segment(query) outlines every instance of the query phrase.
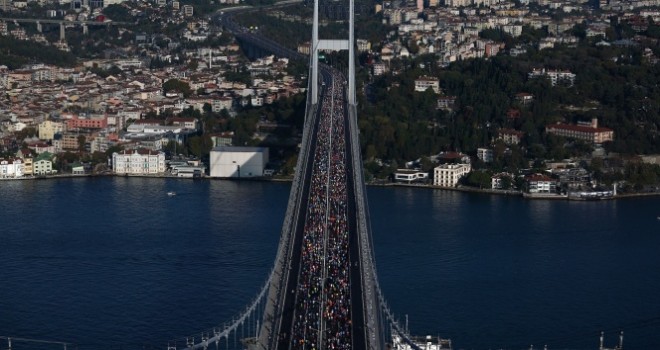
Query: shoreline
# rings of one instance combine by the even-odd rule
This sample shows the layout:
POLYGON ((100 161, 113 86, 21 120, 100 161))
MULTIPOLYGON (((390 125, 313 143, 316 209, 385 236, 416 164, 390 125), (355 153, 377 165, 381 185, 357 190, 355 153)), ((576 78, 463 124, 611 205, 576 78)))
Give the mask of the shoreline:
MULTIPOLYGON (((632 198, 660 196, 660 192, 630 193, 622 193, 611 197, 594 199, 572 198, 567 195, 558 195, 530 194, 517 191, 506 190, 481 189, 462 186, 454 187, 446 187, 424 184, 383 182, 383 183, 371 182, 373 183, 366 183, 366 186, 375 187, 395 187, 414 188, 434 190, 441 190, 488 195, 508 196, 521 197, 527 200, 557 200, 586 201, 590 202, 597 201, 603 201, 632 198)), ((206 176, 194 178, 192 177, 181 177, 173 175, 163 174, 152 174, 144 175, 124 174, 120 175, 116 174, 59 174, 55 175, 50 175, 26 177, 14 178, 0 178, 0 182, 5 181, 19 181, 42 180, 77 178, 113 177, 136 178, 160 178, 190 180, 231 181, 280 182, 293 182, 292 178, 261 177, 245 178, 213 178, 206 176)))

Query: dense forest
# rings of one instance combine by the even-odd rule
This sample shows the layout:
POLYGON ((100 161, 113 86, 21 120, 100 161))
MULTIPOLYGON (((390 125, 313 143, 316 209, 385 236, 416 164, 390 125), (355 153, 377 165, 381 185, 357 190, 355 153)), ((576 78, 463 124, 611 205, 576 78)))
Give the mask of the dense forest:
POLYGON ((660 152, 658 133, 660 125, 660 68, 641 59, 641 49, 637 47, 595 47, 586 43, 577 47, 560 47, 552 50, 534 51, 519 57, 500 55, 487 60, 477 59, 456 62, 443 70, 434 65, 431 57, 423 57, 401 63, 403 67, 399 74, 377 77, 369 85, 373 98, 364 100, 360 112, 366 156, 387 159, 407 160, 445 150, 453 150, 474 153, 476 148, 489 145, 499 128, 512 128, 525 132, 524 146, 531 158, 561 159, 584 150, 585 146, 575 142, 567 147, 567 143, 544 133, 545 125, 557 122, 574 123, 579 120, 599 119, 600 125, 615 129, 615 142, 604 145, 612 151, 633 154, 660 152), (431 90, 423 93, 414 92, 414 79, 422 75, 438 76, 444 94, 456 97, 457 105, 453 113, 435 109, 437 97, 431 90), (558 84, 553 87, 547 79, 529 79, 526 74, 533 68, 567 69, 577 74, 574 87, 558 84), (526 106, 515 99, 515 95, 522 92, 533 94, 534 101, 526 106), (518 110, 520 117, 513 120, 506 118, 510 109, 518 110))
POLYGON ((0 36, 0 62, 5 65, 10 69, 17 69, 27 64, 38 63, 42 63, 51 64, 59 66, 72 67, 76 64, 76 57, 72 54, 58 50, 57 48, 30 41, 23 41, 7 36, 0 36))

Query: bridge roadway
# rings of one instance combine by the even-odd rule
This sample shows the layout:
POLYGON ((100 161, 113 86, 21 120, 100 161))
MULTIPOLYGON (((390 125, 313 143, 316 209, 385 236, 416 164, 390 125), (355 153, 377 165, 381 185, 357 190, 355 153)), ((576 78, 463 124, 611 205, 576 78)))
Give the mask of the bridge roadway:
MULTIPOLYGON (((257 349, 381 349, 383 344, 378 292, 371 246, 357 128, 355 107, 348 104, 346 78, 337 71, 325 65, 319 65, 321 85, 319 103, 313 106, 309 93, 303 138, 279 247, 272 274, 257 349), (338 116, 333 125, 329 120, 328 111, 338 116), (341 215, 346 216, 344 221, 340 220, 341 215), (320 165, 327 161, 327 166, 320 165)), ((307 56, 286 48, 236 24, 233 14, 255 10, 243 7, 219 13, 219 22, 229 31, 250 45, 254 45, 281 57, 310 60, 307 56)))
POLYGON ((287 270, 284 274, 284 291, 280 296, 279 330, 275 332, 277 339, 273 346, 278 349, 367 349, 367 337, 365 325, 359 243, 355 213, 355 199, 353 171, 352 158, 348 132, 348 116, 345 95, 345 81, 339 74, 321 69, 323 85, 321 90, 322 98, 313 115, 311 144, 306 156, 301 198, 304 203, 298 208, 305 213, 298 213, 292 232, 292 242, 287 270), (332 114, 339 118, 331 121, 332 114))
POLYGON ((78 25, 99 26, 130 26, 135 25, 135 23, 125 22, 106 21, 102 22, 96 21, 72 21, 56 19, 50 19, 28 18, 22 18, 0 17, 0 21, 11 22, 35 23, 48 24, 78 25))

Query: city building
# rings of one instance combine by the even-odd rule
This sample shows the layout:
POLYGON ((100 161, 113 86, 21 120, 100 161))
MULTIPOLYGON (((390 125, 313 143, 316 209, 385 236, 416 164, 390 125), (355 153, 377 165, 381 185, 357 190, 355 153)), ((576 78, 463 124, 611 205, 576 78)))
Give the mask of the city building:
POLYGON ((264 170, 269 160, 269 152, 268 148, 262 147, 242 147, 220 146, 212 149, 210 156, 210 176, 222 178, 234 178, 257 177, 264 176, 264 170))
POLYGON ((519 144, 523 138, 524 134, 523 132, 511 129, 502 129, 498 130, 498 135, 497 139, 502 140, 505 144, 512 145, 519 144))
POLYGON ((494 158, 493 154, 493 150, 488 148, 478 148, 477 151, 477 158, 483 162, 488 163, 492 162, 494 158))
POLYGON ((64 123, 48 120, 46 120, 38 125, 38 135, 39 139, 44 140, 53 140, 55 134, 62 133, 64 130, 64 123))
POLYGON ((24 165, 23 168, 23 174, 26 176, 32 176, 33 174, 33 158, 28 156, 29 157, 24 157, 23 160, 24 165))
POLYGON ((0 178, 16 178, 21 177, 24 175, 23 171, 24 167, 23 160, 19 158, 10 158, 8 159, 0 158, 0 178))
POLYGON ((560 136, 581 140, 591 143, 598 144, 609 141, 613 141, 613 130, 605 127, 598 127, 598 122, 596 118, 593 118, 591 123, 580 123, 577 125, 572 125, 560 123, 546 126, 546 132, 560 136))
POLYGON ((435 93, 438 94, 440 93, 439 79, 431 77, 425 76, 423 76, 419 78, 414 81, 415 86, 414 90, 417 92, 423 92, 427 90, 428 88, 432 88, 435 93))
POLYGON ((556 193, 557 185, 557 181, 546 175, 540 174, 533 174, 525 177, 525 191, 529 193, 556 193))
POLYGON ((521 93, 517 93, 515 96, 516 101, 522 104, 523 105, 527 105, 533 102, 534 98, 533 94, 522 92, 521 93))
POLYGON ((454 108, 456 101, 456 96, 442 96, 438 98, 437 103, 437 109, 440 109, 450 111, 454 108))
POLYGON ((59 148, 63 150, 79 150, 81 145, 79 144, 82 140, 81 136, 84 137, 86 136, 78 133, 72 133, 69 132, 62 134, 59 140, 59 146, 54 140, 53 145, 57 150, 59 148))
POLYGON ((188 17, 193 16, 193 9, 194 9, 192 5, 183 5, 182 7, 184 15, 184 16, 188 17))
POLYGON ((471 171, 471 164, 466 164, 461 163, 459 164, 443 164, 435 168, 434 169, 434 176, 433 185, 437 186, 446 187, 455 187, 458 183, 460 179, 471 171))
POLYGON ((173 126, 177 126, 183 128, 193 130, 197 130, 197 119, 193 118, 186 118, 178 117, 176 118, 171 118, 170 120, 173 126))
POLYGON ((234 133, 233 131, 225 131, 227 132, 223 132, 216 134, 214 134, 210 135, 213 145, 213 147, 224 146, 231 146, 233 141, 234 133))
POLYGON ((558 85, 556 83, 562 82, 571 87, 574 83, 576 76, 575 74, 567 70, 547 70, 544 68, 542 69, 533 69, 528 75, 529 78, 533 78, 545 76, 550 80, 552 86, 558 85))
POLYGON ((81 117, 75 116, 72 118, 66 120, 67 130, 78 129, 101 129, 106 128, 108 124, 107 121, 107 117, 104 116, 100 117, 81 117))
POLYGON ((510 186, 513 182, 513 175, 509 173, 504 172, 502 173, 494 174, 491 178, 491 188, 494 189, 504 189, 504 178, 508 179, 510 186))
POLYGON ((373 74, 376 76, 378 76, 388 72, 389 68, 388 67, 385 63, 379 62, 381 63, 374 63, 372 69, 373 67, 373 74))
POLYGON ((33 166, 33 175, 36 176, 50 175, 54 173, 53 169, 53 165, 51 160, 45 157, 40 157, 34 161, 33 166))
POLYGON ((420 170, 404 169, 398 169, 394 174, 394 182, 403 182, 407 183, 418 182, 424 182, 428 179, 429 173, 420 170))
POLYGON ((142 175, 164 173, 166 169, 165 162, 165 153, 143 149, 138 149, 136 150, 125 150, 119 153, 117 152, 113 153, 112 158, 112 169, 114 173, 119 174, 142 175))

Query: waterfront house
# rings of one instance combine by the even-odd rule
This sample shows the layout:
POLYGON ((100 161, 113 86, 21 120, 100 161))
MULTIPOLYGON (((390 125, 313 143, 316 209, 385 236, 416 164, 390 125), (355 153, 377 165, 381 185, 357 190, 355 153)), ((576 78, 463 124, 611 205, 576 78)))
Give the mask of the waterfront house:
POLYGON ((418 182, 426 182, 429 176, 428 172, 425 172, 418 169, 398 169, 394 174, 394 181, 397 182, 409 183, 418 182))
POLYGON ((471 165, 464 163, 457 164, 442 164, 434 169, 434 174, 433 185, 437 186, 446 187, 455 187, 458 183, 461 178, 466 175, 471 171, 471 165))
POLYGON ((19 178, 23 176, 23 171, 24 167, 23 160, 19 158, 10 158, 6 159, 4 158, 0 158, 0 178, 19 178))
POLYGON ((117 174, 142 175, 157 174, 164 173, 166 169, 165 162, 165 153, 143 149, 137 149, 135 150, 126 150, 113 153, 112 158, 112 170, 117 174))
POLYGON ((557 191, 557 181, 549 176, 543 174, 535 173, 537 174, 532 174, 525 177, 525 192, 532 194, 534 193, 538 193, 555 194, 557 191))

